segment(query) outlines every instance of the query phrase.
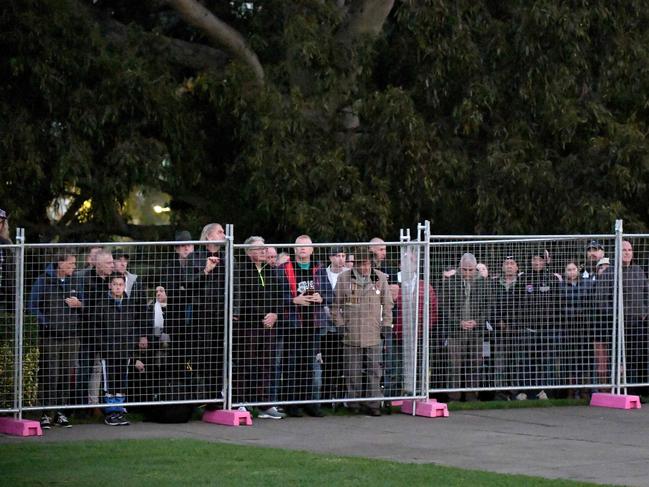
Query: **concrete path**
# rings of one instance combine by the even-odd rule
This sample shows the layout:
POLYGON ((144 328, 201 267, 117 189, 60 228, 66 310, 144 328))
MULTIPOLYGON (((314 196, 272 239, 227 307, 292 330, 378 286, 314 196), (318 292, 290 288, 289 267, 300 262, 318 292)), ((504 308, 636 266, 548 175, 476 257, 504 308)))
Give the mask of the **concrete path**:
POLYGON ((618 410, 589 407, 558 407, 454 412, 447 418, 429 419, 398 414, 376 418, 364 416, 330 416, 318 419, 308 417, 279 420, 255 420, 253 427, 225 427, 196 421, 185 424, 169 425, 137 423, 127 427, 109 427, 101 424, 77 425, 69 429, 51 429, 43 437, 17 438, 0 435, 0 444, 39 442, 134 438, 192 438, 201 440, 291 449, 350 456, 359 456, 407 462, 430 463, 497 472, 579 480, 607 484, 649 486, 649 407, 636 410, 618 410))

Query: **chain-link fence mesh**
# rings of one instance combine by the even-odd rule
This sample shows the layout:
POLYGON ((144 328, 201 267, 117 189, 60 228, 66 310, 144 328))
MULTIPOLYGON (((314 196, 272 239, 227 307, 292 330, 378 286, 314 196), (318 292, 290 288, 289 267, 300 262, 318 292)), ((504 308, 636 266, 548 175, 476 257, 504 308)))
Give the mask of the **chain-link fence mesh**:
POLYGON ((111 244, 68 246, 26 245, 24 264, 25 306, 24 336, 25 358, 35 350, 35 361, 25 360, 23 408, 50 410, 76 409, 103 406, 108 413, 123 413, 123 405, 145 403, 194 402, 223 402, 225 306, 226 298, 226 265, 222 243, 173 242, 169 244, 111 244))
POLYGON ((458 399, 463 389, 467 399, 476 399, 478 390, 498 390, 498 396, 514 398, 579 395, 584 388, 610 387, 612 379, 611 348, 613 333, 613 269, 605 252, 614 250, 614 238, 564 237, 553 239, 532 239, 437 242, 433 244, 434 279, 439 296, 440 325, 430 347, 435 361, 431 385, 435 390, 448 389, 452 399, 458 399), (562 388, 561 392, 551 392, 556 388, 562 388))

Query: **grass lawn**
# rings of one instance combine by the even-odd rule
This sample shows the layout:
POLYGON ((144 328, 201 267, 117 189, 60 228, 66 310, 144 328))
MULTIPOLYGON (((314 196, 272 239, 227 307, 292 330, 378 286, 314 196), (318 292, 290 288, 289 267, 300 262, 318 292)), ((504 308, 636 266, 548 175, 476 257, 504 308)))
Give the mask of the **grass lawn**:
POLYGON ((0 475, 2 486, 102 486, 121 487, 133 485, 154 485, 158 487, 168 485, 234 485, 238 486, 305 485, 371 485, 500 486, 585 486, 594 484, 472 471, 426 464, 410 464, 368 459, 315 454, 275 449, 214 443, 195 440, 170 439, 166 440, 131 440, 39 444, 32 443, 6 445, 0 446, 0 475))

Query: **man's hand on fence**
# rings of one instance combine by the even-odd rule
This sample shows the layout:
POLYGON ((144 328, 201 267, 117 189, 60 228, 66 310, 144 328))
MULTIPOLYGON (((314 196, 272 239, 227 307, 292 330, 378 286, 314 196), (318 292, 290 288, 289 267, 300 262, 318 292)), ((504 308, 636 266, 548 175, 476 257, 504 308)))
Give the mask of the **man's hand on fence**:
POLYGON ((276 322, 278 317, 277 314, 273 313, 267 313, 263 320, 263 323, 266 328, 272 328, 276 322))
POLYGON ((466 331, 474 329, 477 325, 476 321, 474 320, 462 320, 460 323, 461 328, 466 331))
POLYGON ((79 308, 83 306, 82 302, 76 297, 69 297, 64 300, 67 305, 71 308, 79 308))

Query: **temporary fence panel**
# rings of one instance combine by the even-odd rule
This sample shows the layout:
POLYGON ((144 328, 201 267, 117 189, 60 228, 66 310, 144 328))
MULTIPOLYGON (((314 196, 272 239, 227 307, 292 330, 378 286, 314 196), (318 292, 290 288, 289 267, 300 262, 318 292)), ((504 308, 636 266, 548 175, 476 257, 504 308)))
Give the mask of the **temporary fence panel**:
POLYGON ((621 386, 630 388, 630 391, 646 394, 649 383, 649 332, 648 328, 649 304, 649 282, 647 278, 647 267, 649 263, 649 235, 624 235, 620 243, 621 301, 623 312, 623 325, 620 331, 621 358, 622 364, 620 371, 621 386))
MULTIPOLYGON (((16 312, 17 298, 20 287, 17 283, 19 276, 20 255, 21 249, 19 245, 0 245, 0 413, 18 412, 19 407, 18 400, 20 395, 18 390, 20 382, 19 373, 21 360, 28 363, 34 360, 33 353, 24 355, 20 344, 19 325, 19 316, 16 312)), ((27 384, 27 391, 34 387, 30 384, 27 384)))
POLYGON ((123 405, 223 402, 224 372, 224 337, 226 309, 226 265, 223 247, 225 242, 177 241, 179 242, 27 245, 25 251, 25 292, 24 357, 36 350, 36 360, 24 362, 24 410, 60 410, 104 406, 108 412, 123 411, 123 405), (37 387, 32 387, 29 378, 34 376, 37 369, 37 387))
POLYGON ((377 411, 382 401, 446 392, 453 399, 497 396, 508 398, 577 395, 585 390, 623 387, 640 388, 649 386, 647 317, 649 305, 646 271, 649 260, 646 235, 614 235, 540 236, 434 236, 427 225, 420 225, 418 239, 395 242, 313 243, 303 238, 292 244, 267 245, 258 237, 251 237, 243 244, 233 244, 233 226, 218 235, 219 241, 136 242, 91 244, 20 244, 0 247, 0 412, 31 410, 57 411, 99 407, 111 411, 134 405, 207 404, 220 407, 253 407, 272 417, 281 405, 290 413, 317 413, 320 403, 377 411))
POLYGON ((490 391, 503 398, 542 397, 553 393, 562 397, 577 395, 586 388, 611 387, 613 379, 612 353, 614 309, 614 268, 603 258, 615 248, 614 236, 583 236, 496 238, 477 237, 458 241, 432 241, 431 246, 432 280, 437 293, 440 319, 431 343, 431 392, 448 392, 451 399, 459 399, 462 392, 467 400, 477 399, 477 391, 490 391))
POLYGON ((252 236, 241 245, 235 245, 234 298, 235 317, 232 322, 232 402, 234 407, 258 407, 263 415, 277 413, 273 407, 283 404, 289 414, 318 414, 320 403, 344 403, 353 410, 365 405, 372 411, 378 411, 382 400, 412 394, 418 384, 415 375, 416 335, 403 337, 403 313, 416 315, 417 300, 403 302, 401 292, 404 273, 400 269, 402 261, 407 260, 406 280, 417 279, 422 252, 407 250, 405 244, 376 242, 372 243, 332 244, 312 243, 308 237, 300 237, 295 244, 265 245, 262 238, 252 236))

